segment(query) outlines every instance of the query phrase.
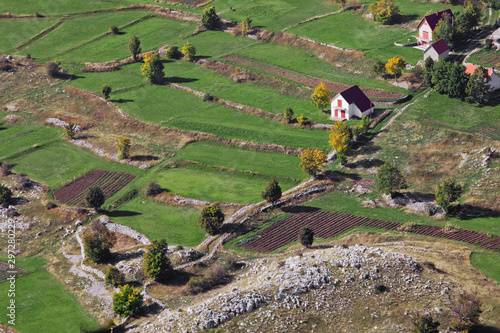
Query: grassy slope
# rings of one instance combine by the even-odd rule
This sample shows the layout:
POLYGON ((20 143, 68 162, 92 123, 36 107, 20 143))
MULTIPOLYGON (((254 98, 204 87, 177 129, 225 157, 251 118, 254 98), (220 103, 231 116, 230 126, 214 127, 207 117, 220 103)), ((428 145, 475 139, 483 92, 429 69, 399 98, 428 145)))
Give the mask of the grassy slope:
POLYGON ((14 48, 19 44, 33 37, 42 31, 48 28, 60 19, 39 19, 35 20, 31 19, 26 19, 20 20, 0 20, 0 31, 2 31, 2 37, 0 40, 0 52, 8 54, 14 52, 14 48))
POLYGON ((0 161, 29 150, 33 150, 35 145, 41 146, 60 140, 61 131, 52 127, 44 127, 32 125, 21 125, 23 126, 0 127, 0 161))
MULTIPOLYGON (((100 327, 94 318, 85 312, 84 308, 77 301, 54 276, 44 269, 45 259, 38 257, 22 258, 18 257, 15 264, 19 267, 27 270, 31 273, 17 278, 15 287, 16 321, 15 329, 22 333, 80 332, 80 330, 96 330, 100 327)), ((10 286, 7 280, 0 284, 0 301, 5 307, 10 300, 7 295, 10 286)), ((7 324, 6 308, 0 314, 0 322, 7 324)), ((6 261, 5 257, 0 260, 6 261)))
POLYGON ((161 203, 155 202, 141 196, 139 196, 122 205, 116 210, 108 213, 112 221, 129 226, 142 233, 151 239, 166 239, 169 245, 173 245, 180 244, 184 246, 196 246, 204 240, 205 236, 205 232, 201 229, 197 220, 200 213, 199 210, 190 206, 178 206, 174 207, 161 203))
POLYGON ((500 254, 495 252, 473 252, 471 256, 471 264, 477 269, 481 271, 488 277, 500 283, 500 265, 499 267, 500 259, 500 254))

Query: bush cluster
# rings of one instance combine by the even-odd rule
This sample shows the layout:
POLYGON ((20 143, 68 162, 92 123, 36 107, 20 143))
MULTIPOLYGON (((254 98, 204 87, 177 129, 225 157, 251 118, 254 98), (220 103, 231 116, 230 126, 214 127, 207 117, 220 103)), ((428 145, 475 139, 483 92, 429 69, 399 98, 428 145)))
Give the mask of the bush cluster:
POLYGON ((219 265, 216 265, 209 269, 208 269, 204 276, 199 276, 193 277, 188 281, 187 286, 185 293, 190 294, 198 294, 211 289, 219 285, 225 284, 230 282, 230 276, 227 269, 219 265))

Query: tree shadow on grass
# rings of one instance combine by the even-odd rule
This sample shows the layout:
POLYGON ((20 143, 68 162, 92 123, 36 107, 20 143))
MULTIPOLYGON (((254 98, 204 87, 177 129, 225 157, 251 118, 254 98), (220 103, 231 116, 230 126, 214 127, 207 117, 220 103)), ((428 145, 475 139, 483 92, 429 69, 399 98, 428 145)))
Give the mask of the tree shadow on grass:
POLYGON ((124 217, 133 216, 142 215, 142 213, 124 210, 118 210, 116 211, 105 211, 104 213, 110 217, 124 217))
POLYGON ((420 16, 415 14, 405 15, 401 15, 401 14, 397 16, 394 21, 394 24, 402 24, 406 23, 411 22, 419 18, 420 18, 420 16))
POLYGON ((354 169, 359 167, 361 168, 368 169, 374 167, 379 167, 385 163, 385 162, 379 159, 364 159, 359 161, 351 163, 346 163, 345 166, 349 168, 354 169))
POLYGON ((483 325, 479 325, 470 331, 473 333, 500 333, 500 329, 496 327, 489 326, 483 325))
POLYGON ((464 204, 461 208, 455 215, 461 220, 472 220, 478 218, 496 217, 500 217, 500 211, 492 209, 485 207, 481 207, 468 204, 464 204))
POLYGON ((110 100, 111 102, 116 103, 123 103, 134 102, 134 100, 132 99, 113 99, 115 100, 110 100))
POLYGON ((133 161, 146 161, 159 160, 159 157, 152 155, 134 155, 136 156, 132 156, 131 159, 133 161))
POLYGON ((186 78, 174 76, 172 77, 165 78, 167 82, 176 83, 185 83, 197 81, 199 80, 195 78, 186 78))
POLYGON ((316 207, 306 206, 294 206, 296 205, 292 206, 282 207, 282 211, 288 213, 299 213, 312 212, 319 211, 320 209, 316 207))

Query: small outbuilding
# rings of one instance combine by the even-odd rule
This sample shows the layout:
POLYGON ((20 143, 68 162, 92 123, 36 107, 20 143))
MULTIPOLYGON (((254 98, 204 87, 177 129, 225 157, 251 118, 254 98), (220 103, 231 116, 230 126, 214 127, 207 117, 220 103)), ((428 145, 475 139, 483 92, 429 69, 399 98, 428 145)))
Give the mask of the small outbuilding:
POLYGON ((331 99, 331 119, 350 119, 355 116, 361 118, 366 115, 370 115, 373 111, 374 105, 371 101, 356 84, 347 89, 339 93, 331 99))
POLYGON ((430 57, 436 62, 440 60, 446 60, 449 56, 450 48, 447 44, 443 39, 439 39, 439 40, 431 44, 424 52, 424 60, 430 57))
MULTIPOLYGON (((500 76, 492 69, 487 69, 488 77, 489 75, 490 81, 488 82, 489 90, 492 91, 498 89, 500 89, 500 76)), ((466 67, 466 71, 465 72, 470 75, 473 75, 475 70, 479 67, 478 66, 470 64, 469 63, 466 67)))

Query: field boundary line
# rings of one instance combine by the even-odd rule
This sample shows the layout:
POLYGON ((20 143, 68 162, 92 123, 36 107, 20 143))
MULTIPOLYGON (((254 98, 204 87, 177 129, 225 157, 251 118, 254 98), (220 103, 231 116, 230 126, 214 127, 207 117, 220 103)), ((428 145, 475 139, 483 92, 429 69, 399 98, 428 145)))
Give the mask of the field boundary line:
POLYGON ((13 48, 16 50, 21 50, 32 43, 36 41, 49 34, 56 29, 65 22, 65 18, 61 18, 61 19, 46 29, 37 34, 26 41, 22 42, 18 44, 13 48))

